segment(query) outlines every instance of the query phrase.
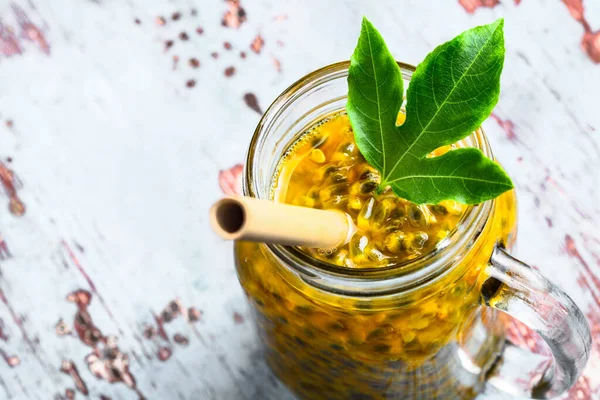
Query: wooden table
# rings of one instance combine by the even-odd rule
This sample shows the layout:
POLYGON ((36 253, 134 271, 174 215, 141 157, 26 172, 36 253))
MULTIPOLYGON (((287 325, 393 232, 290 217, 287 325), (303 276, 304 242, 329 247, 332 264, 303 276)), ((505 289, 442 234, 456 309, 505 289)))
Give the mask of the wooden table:
MULTIPOLYGON (((597 338, 586 373, 568 395, 573 399, 600 398, 600 214, 600 33, 600 1, 580 0, 549 1, 531 0, 517 1, 443 1, 242 0, 242 4, 199 0, 83 0, 76 1, 0 0, 0 207, 0 361, 0 399, 138 399, 291 399, 258 356, 247 306, 233 267, 231 245, 214 236, 207 223, 209 204, 237 185, 234 166, 243 161, 248 142, 261 113, 280 92, 299 77, 323 65, 349 58, 356 42, 361 15, 367 15, 387 38, 397 59, 416 65, 434 46, 475 25, 505 16, 507 52, 501 98, 493 116, 484 124, 495 151, 518 187, 520 230, 516 255, 530 262, 571 295, 586 312, 597 338)), ((513 327, 514 340, 536 345, 529 337, 513 327)))

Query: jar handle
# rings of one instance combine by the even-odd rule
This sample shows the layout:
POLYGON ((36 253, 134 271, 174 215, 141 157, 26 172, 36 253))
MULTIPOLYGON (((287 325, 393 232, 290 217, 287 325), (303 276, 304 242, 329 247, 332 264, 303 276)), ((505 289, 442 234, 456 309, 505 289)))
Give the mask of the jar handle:
POLYGON ((558 396, 565 392, 576 382, 587 362, 591 349, 591 334, 589 325, 582 312, 569 296, 528 265, 509 255, 505 249, 497 244, 491 257, 487 272, 489 277, 482 287, 482 295, 486 305, 512 316, 540 335, 548 346, 552 354, 552 361, 546 358, 531 365, 531 361, 536 359, 536 355, 509 345, 488 376, 488 383, 503 392, 535 399, 546 399, 558 396), (519 353, 527 353, 525 357, 519 353))

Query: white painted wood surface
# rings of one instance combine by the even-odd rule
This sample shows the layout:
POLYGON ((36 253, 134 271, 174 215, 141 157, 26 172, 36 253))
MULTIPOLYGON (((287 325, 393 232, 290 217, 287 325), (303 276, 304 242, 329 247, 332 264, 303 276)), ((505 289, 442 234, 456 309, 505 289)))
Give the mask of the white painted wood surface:
MULTIPOLYGON (((77 306, 66 297, 77 290, 89 291, 92 297, 88 312, 103 336, 115 335, 140 393, 149 399, 291 399, 256 354, 254 331, 246 317, 247 307, 232 264, 232 246, 211 233, 207 220, 208 206, 221 196, 217 173, 242 161, 259 115, 244 104, 244 93, 255 93, 263 109, 294 80, 323 65, 349 58, 355 44, 362 15, 367 15, 384 35, 398 59, 415 64, 441 42, 470 27, 505 16, 507 52, 501 99, 492 118, 485 125, 495 152, 517 184, 520 223, 517 253, 568 292, 595 322, 595 339, 600 338, 600 285, 592 279, 600 274, 600 67, 578 46, 584 30, 560 1, 524 0, 518 5, 508 0, 494 8, 480 8, 470 15, 457 1, 329 0, 241 0, 248 19, 237 30, 220 25, 228 4, 220 1, 180 0, 82 0, 76 1, 0 0, 0 16, 5 28, 12 27, 23 54, 7 51, 7 29, 0 50, 0 162, 15 173, 18 195, 27 208, 20 218, 8 212, 10 191, 0 191, 0 338, 0 397, 4 399, 68 398, 65 390, 73 388, 76 398, 85 398, 69 375, 60 371, 63 362, 73 360, 91 398, 137 399, 133 385, 94 377, 85 360, 94 351, 74 333, 58 336, 55 324, 61 319, 72 329, 77 306), (185 309, 192 306, 203 312, 199 322, 188 322, 182 315, 164 326, 166 340, 148 328, 157 326, 154 316, 176 298, 185 309), (17 11, 22 9, 42 36, 19 26, 17 11), (248 47, 258 33, 266 43, 258 55, 248 47), (187 346, 175 342, 175 333, 189 339, 187 346), (187 61, 197 57, 201 66, 194 70, 187 61), (235 74, 227 79, 223 70, 234 65, 235 74), (162 27, 154 19, 162 14, 168 22, 162 27), (50 51, 38 47, 44 37, 50 51), (194 88, 185 87, 190 78, 197 82, 194 88), (172 21, 172 13, 181 12, 181 19, 172 21), (188 41, 178 39, 181 32, 188 33, 188 41), (225 40, 233 45, 230 51, 223 49, 225 40), (511 120, 513 136, 504 129, 511 120), (165 52, 166 40, 175 44, 165 52), (180 58, 174 70, 173 54, 180 58)), ((576 399, 579 393, 600 399, 600 345, 596 343, 586 375, 568 397, 576 399)), ((592 28, 600 29, 600 2, 587 0, 585 14, 592 28)))

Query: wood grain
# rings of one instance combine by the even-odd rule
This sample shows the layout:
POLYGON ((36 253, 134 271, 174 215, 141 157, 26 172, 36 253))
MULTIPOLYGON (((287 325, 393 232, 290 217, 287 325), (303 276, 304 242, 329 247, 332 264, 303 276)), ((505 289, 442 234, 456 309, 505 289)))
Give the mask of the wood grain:
MULTIPOLYGON (((324 65, 350 57, 364 13, 394 45, 396 59, 416 64, 439 43, 472 26, 505 16, 507 52, 501 98, 492 118, 484 125, 497 155, 517 185, 520 227, 517 255, 532 264, 573 297, 586 312, 595 329, 594 350, 584 376, 566 398, 600 398, 600 192, 600 137, 598 41, 600 3, 592 1, 452 2, 392 1, 242 0, 72 1, 8 0, 0 3, 0 211, 0 286, 0 399, 86 398, 101 399, 291 399, 285 388, 272 376, 260 358, 244 297, 233 268, 231 246, 211 233, 207 219, 209 206, 225 192, 235 192, 237 172, 220 172, 241 163, 260 114, 281 91, 304 74, 324 65)), ((529 332, 515 328, 515 339, 535 347, 529 332)), ((502 398, 491 392, 485 398, 502 398)))

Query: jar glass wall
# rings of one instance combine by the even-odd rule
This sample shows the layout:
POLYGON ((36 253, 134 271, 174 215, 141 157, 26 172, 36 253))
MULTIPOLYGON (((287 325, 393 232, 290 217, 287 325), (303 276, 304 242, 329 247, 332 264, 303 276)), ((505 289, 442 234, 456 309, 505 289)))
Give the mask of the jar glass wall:
MULTIPOLYGON (((481 288, 487 277, 485 271, 495 245, 499 242, 512 245, 516 229, 515 192, 508 192, 495 200, 471 207, 458 227, 436 251, 411 262, 375 270, 348 271, 308 257, 297 249, 257 243, 239 242, 235 244, 235 258, 240 281, 248 296, 268 362, 277 376, 301 398, 320 399, 472 398, 482 389, 486 373, 493 365, 504 344, 504 325, 500 312, 482 306, 481 288)), ((348 62, 326 67, 309 75, 287 89, 270 107, 259 124, 249 150, 244 179, 245 195, 270 199, 272 180, 279 161, 290 145, 318 120, 344 109, 346 100, 348 62)), ((492 154, 484 134, 480 129, 464 141, 467 145, 480 148, 489 158, 492 154)), ((409 82, 413 67, 401 65, 404 81, 409 82)))

